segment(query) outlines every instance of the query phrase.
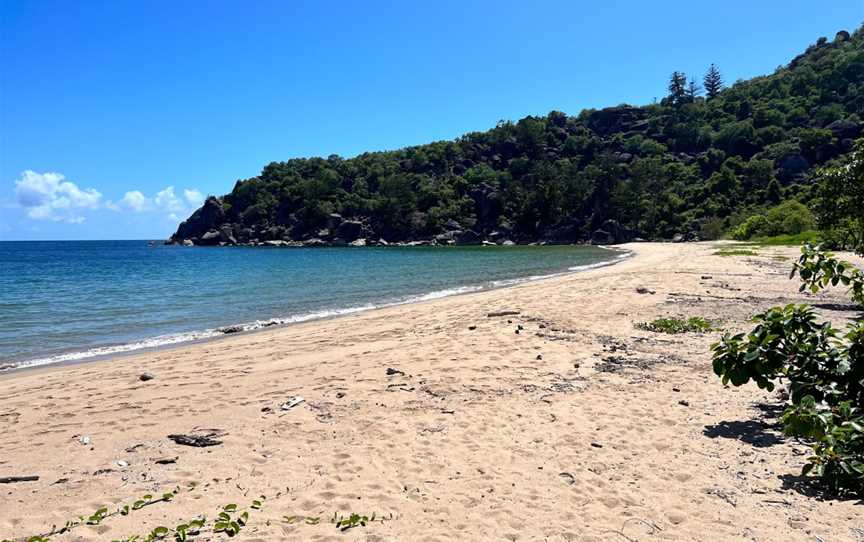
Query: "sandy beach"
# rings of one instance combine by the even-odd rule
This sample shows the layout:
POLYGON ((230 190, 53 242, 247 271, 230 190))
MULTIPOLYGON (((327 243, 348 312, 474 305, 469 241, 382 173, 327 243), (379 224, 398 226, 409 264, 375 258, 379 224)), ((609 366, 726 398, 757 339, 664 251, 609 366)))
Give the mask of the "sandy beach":
MULTIPOLYGON (((667 244, 625 244, 636 255, 616 265, 508 288, 383 309, 98 362, 23 371, 0 377, 0 477, 38 475, 37 481, 0 484, 0 539, 22 540, 106 507, 110 513, 148 493, 157 497, 178 487, 175 498, 52 536, 50 540, 115 540, 206 515, 210 520, 229 502, 247 510, 252 500, 266 497, 235 540, 504 540, 643 541, 651 540, 864 541, 864 510, 855 501, 821 500, 798 475, 810 449, 781 435, 776 424, 780 399, 751 385, 725 389, 711 371, 709 347, 721 333, 666 335, 639 330, 633 324, 664 316, 705 316, 727 331, 746 331, 752 314, 774 305, 809 301, 836 324, 855 315, 842 288, 817 295, 799 294, 797 282, 786 279, 797 248, 760 248, 758 256, 718 257, 715 243, 667 244), (211 434, 220 444, 200 448, 175 444, 168 434, 211 434), (355 513, 376 519, 343 532, 332 523, 333 516, 355 513), (286 410, 280 406, 299 395, 305 400, 286 410), (489 317, 500 310, 519 314, 489 317)), ((206 532, 194 540, 221 540, 227 537, 206 532)))

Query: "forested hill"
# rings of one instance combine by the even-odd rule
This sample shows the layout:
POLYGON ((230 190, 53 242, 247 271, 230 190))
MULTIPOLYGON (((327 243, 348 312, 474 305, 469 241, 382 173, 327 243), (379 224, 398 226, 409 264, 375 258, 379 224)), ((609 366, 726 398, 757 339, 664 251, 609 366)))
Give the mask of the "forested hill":
POLYGON ((810 201, 815 169, 849 152, 861 131, 864 112, 864 26, 854 33, 840 32, 831 41, 823 38, 774 74, 723 86, 721 72, 713 66, 697 82, 676 71, 668 81, 669 95, 659 103, 638 107, 623 105, 569 116, 556 110, 543 117, 527 117, 516 122, 501 122, 490 131, 469 133, 453 141, 443 141, 386 152, 369 152, 347 160, 337 156, 268 163, 259 176, 237 182, 230 194, 210 198, 171 236, 172 243, 326 245, 424 241, 441 244, 514 243, 618 242, 632 238, 714 238, 768 209, 803 207, 787 200, 810 201))

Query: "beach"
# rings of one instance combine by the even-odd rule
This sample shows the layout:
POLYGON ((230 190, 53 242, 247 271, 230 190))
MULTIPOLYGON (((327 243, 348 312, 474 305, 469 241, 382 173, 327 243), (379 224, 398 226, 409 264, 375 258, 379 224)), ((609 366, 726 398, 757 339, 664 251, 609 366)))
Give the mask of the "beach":
MULTIPOLYGON (((90 363, 40 368, 0 375, 0 477, 36 475, 40 479, 0 485, 0 539, 26 539, 106 507, 110 513, 149 494, 156 498, 176 488, 173 498, 52 536, 50 540, 115 540, 188 521, 202 514, 212 520, 227 503, 250 512, 238 540, 807 540, 856 541, 864 539, 864 515, 856 502, 818 498, 799 475, 810 448, 779 433, 779 397, 753 385, 726 389, 711 371, 709 347, 723 332, 665 335, 637 329, 634 324, 666 316, 703 316, 730 333, 750 330, 752 315, 771 306, 808 301, 836 325, 855 316, 841 287, 815 295, 798 292, 798 282, 787 278, 796 247, 759 247, 757 256, 716 256, 718 243, 635 243, 622 246, 635 255, 614 265, 505 288, 385 308, 90 363), (168 434, 207 435, 220 444, 204 447, 179 445, 168 434), (331 520, 356 513, 371 520, 342 532, 331 520)), ((224 539, 206 531, 195 540, 224 539)))

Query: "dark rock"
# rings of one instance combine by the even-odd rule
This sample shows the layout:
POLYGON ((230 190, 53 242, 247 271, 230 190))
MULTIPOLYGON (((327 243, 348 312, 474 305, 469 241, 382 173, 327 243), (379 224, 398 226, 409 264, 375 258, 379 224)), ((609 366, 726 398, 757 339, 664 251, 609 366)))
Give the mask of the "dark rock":
POLYGON ((387 368, 385 373, 389 376, 400 375, 404 376, 406 374, 402 371, 394 368, 387 368))
POLYGON ((800 152, 794 151, 780 157, 776 161, 776 165, 778 169, 778 179, 784 183, 788 183, 795 179, 796 176, 803 173, 810 168, 810 163, 800 152))
POLYGON ((176 463, 178 459, 179 458, 175 456, 173 457, 165 457, 156 459, 155 462, 157 464, 163 465, 176 463))
POLYGON ((604 137, 620 132, 627 132, 637 127, 640 129, 647 127, 643 124, 637 124, 645 120, 647 113, 645 110, 626 105, 602 109, 591 113, 587 117, 587 126, 597 134, 604 137))
POLYGON ((139 377, 139 380, 144 382, 149 381, 154 379, 155 377, 154 375, 148 372, 144 372, 146 373, 142 373, 139 377))
POLYGON ((206 233, 219 227, 225 222, 225 212, 221 199, 212 196, 207 198, 201 208, 197 210, 185 221, 180 224, 176 232, 171 238, 172 242, 180 242, 184 239, 189 239, 202 237, 206 233))
POLYGON ((633 237, 631 232, 622 227, 616 220, 606 220, 601 227, 593 232, 591 238, 591 243, 596 245, 615 244, 627 242, 633 237))
POLYGON ((332 231, 336 230, 341 223, 343 222, 343 218, 340 214, 336 213, 331 213, 328 217, 327 224, 327 228, 332 231))
POLYGON ((447 230, 454 231, 460 231, 463 229, 459 222, 458 222, 451 218, 447 220, 444 224, 444 228, 447 230))
POLYGON ((353 241, 361 237, 363 230, 363 224, 358 221, 342 221, 335 230, 336 237, 344 240, 347 242, 353 241))
POLYGON ((835 137, 839 140, 856 138, 861 132, 861 126, 858 124, 849 120, 841 119, 832 122, 825 127, 826 129, 831 130, 835 137))
POLYGON ((457 245, 480 245, 482 240, 480 235, 472 230, 468 230, 460 234, 455 241, 457 245))

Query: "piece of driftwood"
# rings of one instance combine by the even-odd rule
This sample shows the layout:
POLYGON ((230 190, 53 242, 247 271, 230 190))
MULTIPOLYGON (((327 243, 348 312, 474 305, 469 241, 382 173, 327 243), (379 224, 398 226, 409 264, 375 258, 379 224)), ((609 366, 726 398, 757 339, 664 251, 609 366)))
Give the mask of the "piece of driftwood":
POLYGON ((487 314, 487 317, 493 317, 508 316, 517 315, 521 314, 521 311, 515 310, 505 310, 501 311, 491 312, 487 314))
POLYGON ((0 483, 4 484, 24 482, 30 482, 39 480, 39 476, 35 475, 28 475, 24 476, 20 476, 0 477, 0 483))
POLYGON ((214 446, 222 444, 222 441, 214 439, 210 436, 204 435, 171 434, 167 437, 180 445, 195 447, 205 447, 214 446))

